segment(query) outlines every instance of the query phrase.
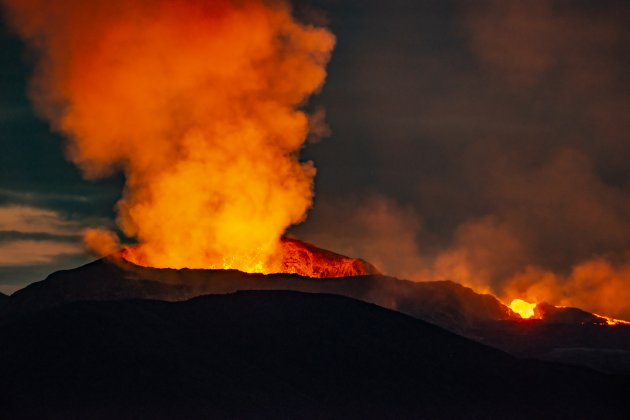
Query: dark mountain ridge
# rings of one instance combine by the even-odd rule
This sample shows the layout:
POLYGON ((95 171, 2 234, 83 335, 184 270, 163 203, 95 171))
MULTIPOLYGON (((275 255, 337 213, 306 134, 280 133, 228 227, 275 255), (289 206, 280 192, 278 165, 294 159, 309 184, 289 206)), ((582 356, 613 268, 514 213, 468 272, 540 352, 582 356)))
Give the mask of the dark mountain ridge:
POLYGON ((0 366, 0 417, 9 418, 325 418, 573 418, 627 418, 627 379, 547 363, 516 359, 500 351, 476 343, 409 316, 341 296, 272 291, 255 291, 199 297, 185 302, 140 301, 76 302, 32 313, 1 327, 0 366))
POLYGON ((304 277, 291 274, 249 274, 234 270, 170 269, 159 269, 138 266, 120 259, 105 258, 75 269, 56 272, 43 281, 32 284, 14 293, 8 305, 0 311, 0 322, 5 318, 70 302, 86 300, 149 299, 173 301, 184 300, 200 295, 229 293, 241 290, 291 290, 315 293, 331 293, 347 296, 399 311, 453 330, 461 332, 490 319, 513 319, 515 314, 491 295, 479 295, 471 289, 449 281, 427 282, 413 282, 380 275, 341 277, 333 279, 304 277))
POLYGON ((95 261, 79 268, 53 273, 45 280, 30 285, 14 293, 5 304, 0 304, 0 325, 27 314, 72 302, 91 300, 106 301, 132 299, 149 299, 171 301, 180 301, 207 294, 223 294, 243 290, 290 290, 313 293, 323 293, 343 295, 404 313, 440 326, 456 333, 508 352, 515 356, 557 361, 586 366, 606 372, 630 374, 630 325, 609 326, 596 323, 598 319, 592 314, 573 308, 556 308, 550 305, 539 305, 548 312, 544 320, 522 320, 491 295, 480 295, 470 289, 449 281, 423 282, 411 282, 381 275, 344 277, 332 279, 303 277, 289 274, 248 274, 233 270, 157 269, 137 266, 123 260, 110 258, 95 261))

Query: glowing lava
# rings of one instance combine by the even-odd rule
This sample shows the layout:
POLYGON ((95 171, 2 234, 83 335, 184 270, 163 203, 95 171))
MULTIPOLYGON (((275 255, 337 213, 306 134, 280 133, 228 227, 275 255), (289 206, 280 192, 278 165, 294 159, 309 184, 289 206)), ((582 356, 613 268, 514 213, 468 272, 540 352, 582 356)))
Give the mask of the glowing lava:
POLYGON ((630 321, 628 321, 612 318, 607 316, 594 313, 593 314, 593 315, 605 321, 606 325, 614 326, 615 325, 630 325, 630 321))
POLYGON ((519 299, 513 299, 509 306, 511 310, 518 314, 524 319, 528 319, 534 316, 534 310, 536 306, 536 303, 529 303, 523 300, 519 299))
MULTIPOLYGON (((239 270, 252 273, 284 273, 317 278, 329 278, 380 274, 379 270, 371 264, 361 259, 352 258, 319 248, 313 245, 294 239, 282 238, 277 252, 271 257, 264 260, 252 260, 250 265, 241 264, 239 270)), ((140 266, 151 266, 150 262, 146 259, 144 247, 140 245, 136 246, 123 248, 117 255, 127 261, 140 266)), ((225 260, 223 264, 205 268, 220 269, 231 269, 235 267, 232 260, 225 260)))

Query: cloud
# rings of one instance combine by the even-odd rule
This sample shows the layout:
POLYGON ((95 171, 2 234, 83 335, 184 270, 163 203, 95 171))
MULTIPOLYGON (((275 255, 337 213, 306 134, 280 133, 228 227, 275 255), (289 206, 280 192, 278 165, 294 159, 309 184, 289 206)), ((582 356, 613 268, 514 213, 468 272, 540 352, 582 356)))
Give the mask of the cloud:
POLYGON ((50 210, 18 205, 10 205, 8 206, 0 207, 0 231, 12 231, 24 233, 45 233, 53 235, 66 236, 78 234, 80 229, 77 223, 64 220, 59 213, 50 210))
POLYGON ((79 223, 66 219, 59 213, 51 210, 20 205, 10 205, 0 207, 0 266, 21 266, 33 264, 45 264, 50 263, 63 256, 81 254, 83 250, 80 239, 81 227, 79 223))
POLYGON ((82 253, 84 250, 82 246, 78 244, 48 240, 41 241, 31 240, 16 240, 14 241, 0 243, 0 266, 13 266, 50 263, 62 256, 82 253))
POLYGON ((16 203, 34 205, 40 203, 52 201, 71 202, 88 202, 91 200, 87 196, 46 192, 34 192, 15 190, 4 188, 0 188, 0 200, 9 202, 10 203, 16 203))

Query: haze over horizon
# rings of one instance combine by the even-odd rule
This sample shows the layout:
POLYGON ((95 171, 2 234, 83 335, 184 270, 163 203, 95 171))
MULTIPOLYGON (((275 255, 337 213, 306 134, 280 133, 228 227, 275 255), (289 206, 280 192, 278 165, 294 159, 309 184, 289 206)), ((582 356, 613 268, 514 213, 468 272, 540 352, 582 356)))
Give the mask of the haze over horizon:
MULTIPOLYGON (((301 152, 302 161, 312 160, 317 168, 314 205, 304 223, 289 230, 290 234, 336 252, 366 259, 388 274, 414 280, 450 279, 499 296, 552 301, 630 318, 630 142, 630 113, 629 6, 624 0, 578 1, 547 0, 533 3, 486 0, 475 2, 394 0, 389 2, 320 0, 293 2, 298 17, 328 25, 337 40, 322 93, 311 99, 308 107, 325 109, 330 135, 316 142, 308 142, 301 152)), ((85 181, 76 167, 64 158, 64 140, 36 115, 26 93, 34 59, 3 21, 0 112, 2 143, 0 172, 0 292, 9 293, 58 269, 71 268, 93 259, 81 246, 81 231, 88 226, 115 227, 114 207, 125 181, 120 174, 98 181, 85 181)))

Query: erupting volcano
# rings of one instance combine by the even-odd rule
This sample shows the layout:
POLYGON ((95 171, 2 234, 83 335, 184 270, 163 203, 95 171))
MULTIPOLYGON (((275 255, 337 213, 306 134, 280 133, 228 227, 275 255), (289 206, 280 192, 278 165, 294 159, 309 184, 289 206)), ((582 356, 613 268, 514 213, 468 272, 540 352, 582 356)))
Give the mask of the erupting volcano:
MULTIPOLYGON (((284 238, 289 228, 303 222, 313 202, 314 162, 301 160, 299 154, 307 140, 327 134, 323 110, 309 104, 310 97, 322 89, 336 37, 316 18, 308 22, 309 13, 296 13, 288 0, 152 0, 128 2, 121 0, 64 0, 63 6, 46 0, 2 0, 13 29, 31 46, 36 65, 30 93, 37 109, 67 141, 67 156, 91 180, 122 172, 126 183, 116 206, 118 226, 132 244, 120 252, 127 260, 139 265, 158 268, 235 269, 250 273, 293 273, 313 277, 337 277, 378 272, 372 265, 284 238)), ((410 250, 389 257, 404 267, 409 258, 414 267, 396 272, 374 255, 360 255, 377 262, 390 275, 417 280, 448 279, 500 296, 507 304, 506 296, 568 305, 588 303, 588 310, 604 313, 614 300, 614 316, 626 316, 627 278, 630 268, 596 260, 577 265, 568 276, 558 275, 542 266, 501 268, 506 257, 528 262, 529 253, 511 227, 495 217, 470 220, 454 231, 454 248, 434 254, 434 261, 416 257, 416 217, 398 235, 409 235, 410 250), (495 249, 505 249, 506 255, 494 255, 495 249)), ((121 250, 119 240, 112 231, 86 229, 85 244, 102 257, 121 250)), ((535 305, 516 300, 509 306, 524 319, 534 317, 535 305)))
POLYGON ((18 86, 22 96, 0 102, 1 135, 13 136, 0 167, 7 178, 29 171, 27 179, 0 183, 0 293, 0 322, 0 418, 336 418, 627 418, 630 410, 630 320, 630 277, 630 174, 624 152, 627 93, 627 10, 606 0, 518 2, 496 0, 413 3, 263 0, 0 0, 2 16, 17 38, 0 28, 0 50, 28 51, 28 67, 6 65, 19 59, 3 54, 4 87, 18 86), (53 143, 60 170, 39 163, 51 157, 50 144, 33 154, 33 143, 46 136, 64 141, 65 157, 53 143), (330 112, 335 137, 314 145, 330 133, 321 101, 330 112), (324 4, 332 9, 330 19, 316 8, 324 4), (29 158, 13 166, 15 151, 29 158), (337 35, 343 42, 331 64, 337 35), (25 107, 26 82, 33 109, 25 107), (314 206, 316 163, 318 200, 314 206))
MULTIPOLYGON (((122 198, 117 205, 119 225, 126 235, 136 239, 139 245, 128 258, 151 267, 228 268, 251 272, 272 272, 280 270, 318 275, 326 269, 308 268, 294 262, 294 244, 280 240, 289 226, 303 221, 312 201, 313 162, 300 162, 298 154, 305 140, 325 131, 321 110, 309 114, 304 110, 308 97, 322 87, 335 38, 327 29, 296 20, 287 0, 215 0, 211 1, 157 0, 137 2, 68 0, 63 8, 46 0, 20 1, 6 0, 18 33, 36 48, 40 58, 35 76, 33 97, 40 112, 69 140, 68 155, 90 179, 107 176, 118 170, 124 171, 126 182, 122 198)), ((112 236, 87 235, 85 240, 93 250, 112 249, 98 241, 112 236)))

